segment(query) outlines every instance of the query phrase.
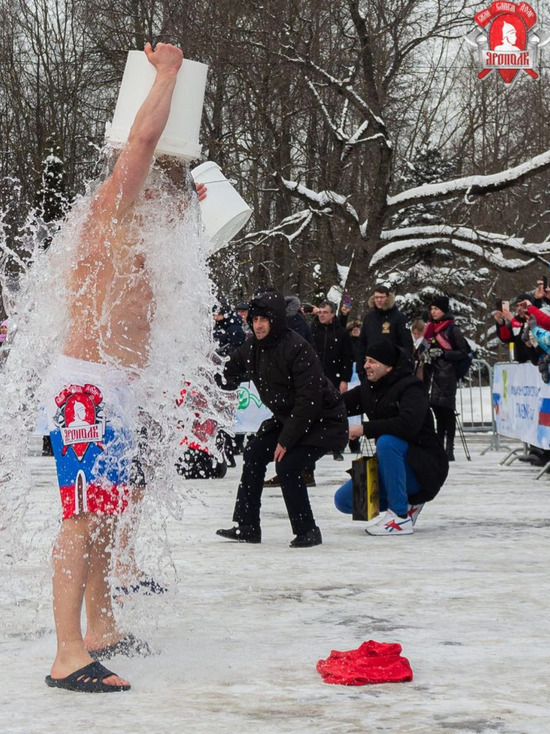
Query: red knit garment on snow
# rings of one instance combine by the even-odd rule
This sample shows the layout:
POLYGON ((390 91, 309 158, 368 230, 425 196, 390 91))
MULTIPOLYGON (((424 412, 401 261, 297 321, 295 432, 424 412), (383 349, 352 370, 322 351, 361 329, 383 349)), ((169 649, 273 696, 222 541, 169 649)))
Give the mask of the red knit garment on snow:
POLYGON ((334 649, 326 660, 319 660, 316 667, 326 683, 346 685, 359 685, 395 682, 405 682, 413 680, 413 673, 408 659, 400 655, 402 648, 399 643, 380 643, 373 640, 369 640, 356 649, 342 652, 334 649))

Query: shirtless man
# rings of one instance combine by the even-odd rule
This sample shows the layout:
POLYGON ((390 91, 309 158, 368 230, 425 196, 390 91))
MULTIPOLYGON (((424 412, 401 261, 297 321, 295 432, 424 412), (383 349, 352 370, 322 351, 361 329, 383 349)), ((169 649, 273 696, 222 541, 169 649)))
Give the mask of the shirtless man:
MULTIPOLYGON (((93 660, 108 656, 124 637, 114 622, 108 576, 114 519, 127 508, 129 471, 133 449, 128 417, 134 415, 129 385, 147 363, 151 316, 155 307, 143 252, 135 206, 140 196, 155 196, 146 183, 157 144, 167 122, 176 79, 184 55, 175 46, 159 43, 154 50, 148 43, 144 51, 157 72, 153 86, 137 114, 128 139, 112 171, 94 195, 76 247, 75 262, 68 278, 69 322, 68 335, 52 381, 52 406, 50 416, 63 508, 63 520, 53 554, 53 602, 57 639, 57 653, 46 682, 49 686, 89 692, 127 691, 131 684, 93 660), (85 600, 87 629, 83 638, 80 619, 85 600)), ((169 161, 154 165, 167 179, 171 178, 169 161)), ((204 186, 198 185, 199 201, 206 195, 204 186)), ((181 174, 182 202, 186 198, 181 174)), ((174 169, 181 165, 174 160, 174 169)))

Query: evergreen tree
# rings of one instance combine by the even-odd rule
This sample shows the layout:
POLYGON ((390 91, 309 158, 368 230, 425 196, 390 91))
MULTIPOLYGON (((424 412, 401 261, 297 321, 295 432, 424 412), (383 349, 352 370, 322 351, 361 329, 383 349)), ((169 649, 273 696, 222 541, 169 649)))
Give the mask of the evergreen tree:
POLYGON ((45 157, 42 163, 41 177, 36 192, 34 204, 37 219, 42 222, 44 231, 43 246, 48 247, 60 221, 64 218, 71 205, 73 198, 68 189, 64 164, 60 147, 53 136, 48 140, 45 157))
MULTIPOLYGON (((405 170, 400 177, 400 183, 404 189, 410 189, 425 184, 439 183, 452 179, 456 174, 456 166, 454 161, 445 159, 440 150, 429 142, 423 144, 412 161, 406 161, 405 170)), ((393 226, 404 227, 441 224, 446 221, 445 212, 449 205, 445 202, 435 202, 427 204, 417 204, 402 210, 392 219, 393 226)))

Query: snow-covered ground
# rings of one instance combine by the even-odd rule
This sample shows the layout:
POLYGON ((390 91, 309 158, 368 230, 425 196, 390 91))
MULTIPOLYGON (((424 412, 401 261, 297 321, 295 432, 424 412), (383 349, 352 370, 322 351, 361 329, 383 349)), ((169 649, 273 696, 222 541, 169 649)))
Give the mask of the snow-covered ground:
POLYGON ((0 591, 0 730, 3 734, 99 732, 221 734, 240 732, 272 734, 391 732, 413 734, 546 734, 550 731, 549 588, 550 478, 534 481, 535 470, 516 461, 509 467, 498 466, 505 453, 480 453, 489 444, 489 436, 469 436, 473 460, 468 463, 460 447, 448 481, 436 500, 424 509, 412 538, 368 538, 361 524, 337 513, 331 501, 348 465, 325 456, 318 464, 317 487, 311 490, 312 503, 325 540, 321 547, 290 550, 291 531, 278 490, 266 490, 263 511, 264 542, 260 546, 229 543, 215 536, 215 528, 231 525, 231 510, 240 469, 230 469, 225 479, 197 482, 184 519, 167 525, 175 574, 166 597, 135 599, 132 612, 136 629, 159 653, 148 658, 116 658, 107 664, 132 682, 131 692, 96 697, 50 689, 43 683, 53 656, 55 642, 49 597, 49 571, 45 553, 55 532, 57 505, 53 459, 30 457, 36 479, 35 508, 28 521, 35 551, 13 570, 7 569, 5 548, 0 548, 3 581, 0 591), (323 683, 314 666, 333 649, 350 649, 369 639, 401 643, 415 673, 412 683, 357 687, 334 686, 323 683))

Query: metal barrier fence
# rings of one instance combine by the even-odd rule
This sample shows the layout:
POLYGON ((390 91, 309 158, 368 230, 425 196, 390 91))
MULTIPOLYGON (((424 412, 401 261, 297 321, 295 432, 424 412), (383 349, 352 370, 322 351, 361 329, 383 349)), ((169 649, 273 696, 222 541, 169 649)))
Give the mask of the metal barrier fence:
POLYGON ((488 451, 498 451, 509 447, 502 446, 497 430, 492 396, 493 392, 493 369, 489 363, 481 359, 474 359, 468 374, 459 384, 457 392, 457 426, 462 433, 463 442, 465 443, 464 432, 483 432, 492 434, 490 443, 481 453, 482 455, 488 451))
POLYGON ((496 436, 496 427, 492 397, 493 379, 493 370, 489 363, 481 359, 474 359, 468 374, 458 385, 456 407, 464 430, 472 432, 492 432, 496 436))

